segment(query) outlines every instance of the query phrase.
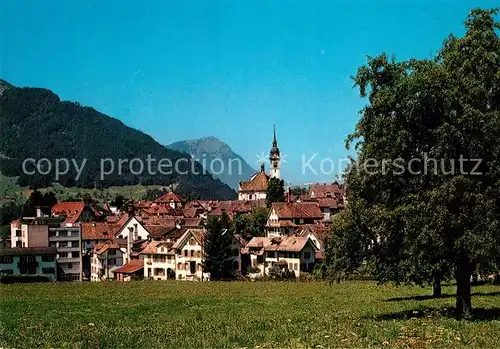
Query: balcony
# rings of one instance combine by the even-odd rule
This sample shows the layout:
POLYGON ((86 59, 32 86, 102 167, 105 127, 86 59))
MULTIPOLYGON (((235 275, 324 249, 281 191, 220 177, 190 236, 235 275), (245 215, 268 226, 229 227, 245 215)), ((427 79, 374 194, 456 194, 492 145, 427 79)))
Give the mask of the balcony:
POLYGON ((59 247, 57 248, 57 252, 79 252, 79 247, 77 246, 73 247, 59 247))
POLYGON ((78 263, 80 262, 80 258, 76 257, 74 258, 58 258, 57 261, 59 263, 78 263))
POLYGON ((49 239, 49 241, 80 241, 80 236, 50 236, 49 239))

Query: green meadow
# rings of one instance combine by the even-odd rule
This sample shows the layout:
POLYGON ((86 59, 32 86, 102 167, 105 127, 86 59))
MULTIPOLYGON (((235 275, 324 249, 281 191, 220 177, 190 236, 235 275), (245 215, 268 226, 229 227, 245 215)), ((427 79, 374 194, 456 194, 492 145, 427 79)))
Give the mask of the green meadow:
POLYGON ((432 290, 418 287, 379 286, 371 282, 348 282, 332 285, 316 282, 305 283, 291 282, 210 282, 202 283, 180 282, 139 281, 135 282, 27 284, 0 285, 1 326, 0 331, 0 348, 33 348, 46 347, 71 348, 362 348, 500 348, 500 287, 489 285, 473 287, 474 318, 470 320, 458 320, 453 317, 454 287, 445 285, 443 298, 433 299, 428 296, 432 290))

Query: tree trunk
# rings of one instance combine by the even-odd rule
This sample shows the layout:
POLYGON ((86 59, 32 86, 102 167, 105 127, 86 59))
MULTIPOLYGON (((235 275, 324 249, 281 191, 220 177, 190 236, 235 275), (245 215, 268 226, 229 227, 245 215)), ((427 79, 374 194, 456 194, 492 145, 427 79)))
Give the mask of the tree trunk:
POLYGON ((456 305, 456 311, 458 316, 467 318, 471 316, 472 311, 471 300, 471 279, 472 267, 468 256, 461 256, 457 264, 456 273, 455 277, 457 282, 456 305))
POLYGON ((437 275, 434 276, 433 291, 433 296, 434 298, 438 298, 441 297, 442 294, 441 289, 441 280, 439 276, 437 275))

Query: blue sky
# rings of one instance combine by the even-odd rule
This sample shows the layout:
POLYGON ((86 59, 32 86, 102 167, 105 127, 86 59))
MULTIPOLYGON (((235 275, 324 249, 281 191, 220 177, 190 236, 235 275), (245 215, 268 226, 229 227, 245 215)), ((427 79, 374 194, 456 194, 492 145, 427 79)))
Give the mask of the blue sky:
POLYGON ((50 88, 64 100, 72 100, 95 108, 151 135, 162 144, 207 136, 216 136, 228 144, 257 169, 257 154, 268 153, 272 139, 272 127, 276 123, 279 146, 287 161, 282 166, 283 177, 295 183, 331 180, 334 174, 301 173, 302 153, 307 160, 316 153, 315 167, 319 173, 319 159, 328 158, 335 164, 349 153, 344 148, 345 137, 353 130, 364 102, 353 87, 351 77, 366 60, 366 56, 386 52, 400 59, 430 57, 449 33, 463 34, 463 21, 472 7, 495 7, 497 2, 419 1, 245 1, 92 1, 18 1, 0 1, 0 76, 15 85, 50 88))

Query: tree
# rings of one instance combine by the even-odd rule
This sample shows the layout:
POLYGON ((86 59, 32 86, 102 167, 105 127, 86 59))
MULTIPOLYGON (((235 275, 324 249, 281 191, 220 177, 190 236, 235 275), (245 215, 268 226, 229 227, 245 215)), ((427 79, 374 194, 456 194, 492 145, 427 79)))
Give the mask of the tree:
POLYGON ((121 209, 123 206, 126 200, 123 195, 117 195, 113 201, 112 200, 111 205, 117 208, 117 209, 121 209))
POLYGON ((233 270, 233 264, 234 256, 231 248, 232 242, 231 234, 228 230, 230 227, 230 223, 228 215, 224 213, 220 216, 210 216, 207 222, 206 231, 203 242, 204 259, 203 264, 203 270, 210 273, 210 280, 219 280, 231 278, 235 276, 233 270))
POLYGON ((466 33, 462 38, 448 36, 437 55, 433 59, 397 62, 384 54, 368 60, 367 66, 360 67, 354 80, 362 98, 368 97, 368 105, 363 108, 355 132, 347 138, 347 145, 357 140, 358 159, 350 165, 347 181, 349 207, 337 219, 325 255, 328 263, 330 279, 341 280, 365 263, 370 265, 373 276, 381 282, 410 282, 418 284, 439 284, 440 280, 453 277, 457 282, 456 303, 457 314, 468 317, 471 313, 471 273, 476 269, 485 273, 499 268, 500 240, 500 121, 500 39, 494 29, 500 29, 500 24, 493 19, 497 11, 476 9, 471 11, 465 23, 466 33))
POLYGON ((239 214, 235 215, 231 225, 231 232, 234 234, 240 234, 244 238, 248 240, 258 236, 264 236, 265 226, 267 222, 268 210, 266 207, 260 206, 256 206, 250 214, 239 214))
POLYGON ((271 178, 269 181, 267 190, 266 195, 266 203, 267 207, 270 207, 272 202, 284 202, 285 200, 284 181, 277 178, 271 178))

